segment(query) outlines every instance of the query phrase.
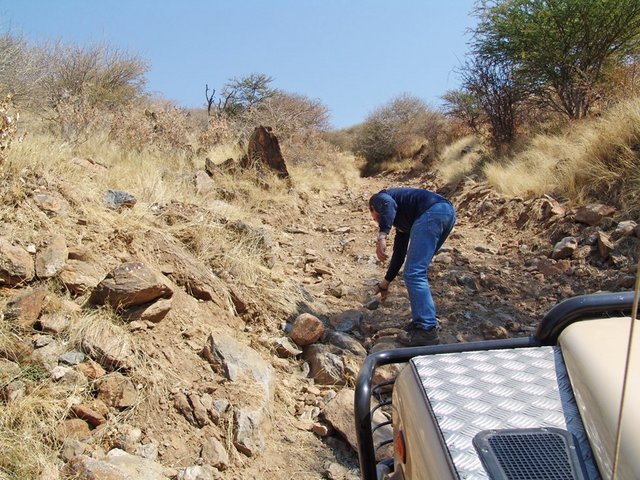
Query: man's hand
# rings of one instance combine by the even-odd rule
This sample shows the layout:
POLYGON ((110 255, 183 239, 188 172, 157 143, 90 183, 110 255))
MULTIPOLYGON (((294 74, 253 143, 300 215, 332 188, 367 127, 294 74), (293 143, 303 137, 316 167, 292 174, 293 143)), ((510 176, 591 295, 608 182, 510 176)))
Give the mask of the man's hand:
POLYGON ((386 234, 380 233, 377 240, 376 249, 376 254, 378 259, 382 262, 386 261, 388 257, 386 250, 386 234))
POLYGON ((380 294, 380 301, 383 302, 385 301, 388 295, 389 283, 386 279, 379 282, 376 286, 376 295, 380 294))

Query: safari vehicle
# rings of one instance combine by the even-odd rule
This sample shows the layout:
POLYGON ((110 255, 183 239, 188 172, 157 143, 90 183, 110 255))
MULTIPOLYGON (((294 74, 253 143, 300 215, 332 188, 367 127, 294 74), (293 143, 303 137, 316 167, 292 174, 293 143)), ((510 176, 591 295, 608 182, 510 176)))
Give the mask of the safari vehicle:
POLYGON ((361 473, 363 480, 402 479, 528 479, 640 479, 640 339, 640 333, 634 330, 637 303, 632 292, 580 295, 560 302, 544 316, 534 335, 528 337, 388 350, 369 355, 361 369, 356 384, 355 411, 361 473), (376 369, 389 364, 405 364, 393 381, 373 386, 376 369), (377 439, 383 429, 392 430, 392 438, 377 439), (391 420, 372 422, 383 410, 391 420), (380 454, 386 450, 393 452, 387 458, 380 454))

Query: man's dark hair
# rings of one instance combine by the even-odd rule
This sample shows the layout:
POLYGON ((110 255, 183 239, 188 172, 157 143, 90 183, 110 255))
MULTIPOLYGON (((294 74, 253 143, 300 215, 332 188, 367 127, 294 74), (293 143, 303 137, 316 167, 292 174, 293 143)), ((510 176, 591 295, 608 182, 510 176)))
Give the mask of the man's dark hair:
POLYGON ((374 206, 373 205, 374 200, 377 198, 378 194, 377 193, 373 195, 369 198, 369 209, 371 210, 375 210, 374 206))

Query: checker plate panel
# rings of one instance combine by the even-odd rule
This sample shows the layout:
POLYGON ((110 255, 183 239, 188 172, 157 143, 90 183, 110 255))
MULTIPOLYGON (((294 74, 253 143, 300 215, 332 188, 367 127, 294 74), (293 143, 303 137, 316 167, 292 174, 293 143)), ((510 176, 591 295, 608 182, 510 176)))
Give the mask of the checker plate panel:
POLYGON ((411 362, 415 368, 460 479, 467 480, 485 479, 489 478, 472 444, 473 437, 482 430, 552 427, 568 430, 575 436, 580 447, 590 480, 600 479, 576 404, 559 347, 536 347, 505 350, 498 350, 422 356, 413 358, 411 362))

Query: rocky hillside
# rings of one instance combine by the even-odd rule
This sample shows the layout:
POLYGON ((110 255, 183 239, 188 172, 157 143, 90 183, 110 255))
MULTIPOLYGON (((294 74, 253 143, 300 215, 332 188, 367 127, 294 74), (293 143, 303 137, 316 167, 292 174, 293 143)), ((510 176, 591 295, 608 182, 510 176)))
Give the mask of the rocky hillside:
MULTIPOLYGON (((455 203, 459 216, 456 228, 431 267, 430 277, 447 343, 532 334, 541 315, 562 298, 602 290, 624 290, 634 286, 638 227, 603 204, 570 208, 550 198, 508 199, 470 179, 455 185, 442 185, 432 176, 405 174, 356 180, 335 191, 301 191, 293 184, 279 201, 271 203, 267 186, 264 202, 246 219, 229 214, 235 202, 243 202, 242 192, 218 185, 202 172, 193 172, 193 188, 213 190, 215 200, 143 205, 131 193, 117 190, 99 191, 101 206, 88 210, 70 183, 45 181, 37 175, 25 177, 18 196, 5 184, 3 198, 13 200, 3 214, 0 236, 0 355, 3 449, 0 471, 5 478, 189 479, 300 478, 354 479, 358 477, 352 422, 353 382, 366 353, 391 347, 396 330, 410 320, 409 304, 401 280, 396 281, 384 306, 371 299, 372 287, 385 271, 374 254, 376 227, 368 215, 367 198, 388 185, 419 186, 441 191, 455 203), (194 253, 208 237, 200 232, 203 224, 224 232, 260 263, 260 274, 252 278, 241 271, 242 258, 229 258, 236 270, 217 269, 194 253)), ((69 163, 80 171, 100 175, 104 166, 77 157, 69 163)), ((230 245, 206 245, 213 258, 235 255, 230 245)))

